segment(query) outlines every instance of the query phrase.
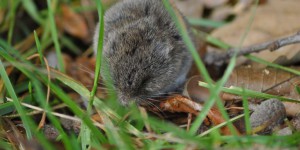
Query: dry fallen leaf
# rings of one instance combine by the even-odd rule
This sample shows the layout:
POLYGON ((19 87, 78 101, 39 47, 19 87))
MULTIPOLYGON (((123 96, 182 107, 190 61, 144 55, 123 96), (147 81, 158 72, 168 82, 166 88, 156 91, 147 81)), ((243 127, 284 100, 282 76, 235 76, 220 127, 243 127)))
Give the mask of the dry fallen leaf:
POLYGON ((296 75, 289 73, 285 71, 273 68, 271 68, 257 69, 250 65, 246 66, 241 66, 234 69, 225 85, 225 87, 235 86, 238 87, 242 87, 246 89, 262 92, 275 95, 291 95, 291 91, 292 91, 294 87, 294 83, 296 83, 299 79, 296 75))
POLYGON ((85 41, 85 40, 89 39, 89 34, 86 22, 82 16, 76 13, 67 5, 62 5, 61 7, 62 13, 62 17, 57 17, 57 23, 68 33, 85 41))
MULTIPOLYGON (((228 81, 226 82, 225 87, 235 86, 238 87, 242 87, 246 89, 257 91, 274 95, 284 96, 288 98, 300 99, 300 96, 297 91, 296 86, 298 86, 300 82, 300 77, 282 70, 271 68, 260 69, 254 68, 250 66, 245 66, 237 67, 232 73, 228 81)), ((286 106, 286 111, 288 116, 293 116, 300 112, 300 103, 284 102, 285 108, 286 106)), ((225 100, 230 100, 241 99, 240 97, 232 94, 224 93, 220 96, 225 100)), ((296 69, 298 68, 293 68, 296 69)))
MULTIPOLYGON (((300 21, 299 16, 300 12, 299 5, 299 0, 290 0, 286 1, 278 0, 273 0, 263 5, 259 5, 255 13, 255 17, 251 25, 251 27, 242 45, 242 47, 248 46, 272 40, 279 38, 287 35, 294 34, 299 31, 300 27, 300 21)), ((231 23, 216 30, 212 34, 212 36, 221 40, 233 46, 238 46, 240 40, 244 34, 248 25, 251 23, 250 20, 251 16, 253 13, 253 9, 249 9, 248 11, 240 15, 231 23)), ((268 51, 264 51, 256 54, 255 55, 268 61, 277 63, 282 64, 291 64, 300 60, 300 44, 296 44, 292 45, 283 47, 276 51, 272 52, 268 51)), ((240 58, 237 63, 238 65, 246 61, 244 58, 240 58)), ((213 48, 209 47, 207 51, 213 51, 213 48)))
MULTIPOLYGON (((300 95, 298 92, 300 81, 300 77, 296 75, 279 69, 271 68, 264 68, 262 69, 258 68, 254 68, 250 65, 246 66, 241 66, 234 69, 224 86, 229 88, 230 86, 238 87, 269 94, 275 95, 282 96, 293 99, 300 100, 300 95)), ((197 87, 197 81, 201 81, 201 78, 198 76, 194 76, 188 80, 187 84, 185 88, 184 94, 190 98, 196 101, 202 102, 207 99, 210 93, 206 88, 202 87, 197 87)), ((285 106, 286 110, 288 116, 294 116, 300 112, 300 104, 298 103, 287 102, 283 102, 285 106)), ((241 96, 223 92, 219 96, 225 101, 242 100, 241 96)), ((294 69, 300 70, 300 68, 295 68, 294 66, 293 70, 294 69)))
MULTIPOLYGON (((222 117, 222 115, 219 111, 218 109, 214 108, 212 108, 209 112, 207 116, 210 119, 213 124, 213 125, 217 125, 222 123, 227 121, 222 117)), ((232 135, 232 133, 231 133, 229 128, 226 126, 225 126, 220 129, 220 130, 223 135, 232 135)), ((235 131, 239 134, 240 134, 238 129, 234 127, 235 131)))
POLYGON ((196 115, 202 110, 202 106, 199 104, 193 101, 192 101, 185 97, 178 95, 175 96, 167 99, 167 100, 160 103, 160 108, 161 106, 162 110, 166 110, 172 112, 184 112, 191 113, 195 115, 196 115))
POLYGON ((185 1, 180 0, 176 0, 174 1, 177 7, 182 13, 184 15, 190 17, 197 18, 201 18, 203 10, 203 7, 202 0, 183 0, 185 1))
MULTIPOLYGON (((160 108, 165 111, 174 112, 181 112, 190 113, 196 116, 197 116, 202 109, 202 105, 189 99, 185 97, 180 95, 176 95, 176 96, 168 98, 166 101, 162 101, 160 104, 160 108)), ((217 125, 222 123, 226 121, 225 120, 222 116, 218 109, 214 108, 212 108, 209 112, 207 116, 207 117, 213 125, 217 125)), ((220 129, 221 133, 225 135, 230 135, 232 134, 227 126, 225 126, 220 129)), ((237 129, 235 127, 235 130, 239 133, 237 129)))

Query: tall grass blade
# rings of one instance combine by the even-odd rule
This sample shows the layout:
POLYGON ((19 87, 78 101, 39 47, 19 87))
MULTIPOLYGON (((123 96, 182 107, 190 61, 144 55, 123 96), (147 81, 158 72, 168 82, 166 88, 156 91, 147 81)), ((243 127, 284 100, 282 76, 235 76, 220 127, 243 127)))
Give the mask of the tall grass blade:
POLYGON ((244 110, 245 118, 244 116, 245 124, 246 134, 250 135, 251 134, 251 130, 250 117, 250 113, 248 99, 245 93, 246 93, 245 89, 243 87, 242 92, 242 101, 244 110))
POLYGON ((45 65, 43 52, 42 51, 40 41, 36 32, 35 30, 34 32, 34 36, 36 44, 37 50, 38 51, 40 60, 42 65, 44 66, 45 65))
MULTIPOLYGON (((296 103, 300 103, 300 101, 293 99, 280 96, 268 94, 266 93, 262 93, 260 92, 247 89, 244 89, 240 87, 230 86, 232 87, 221 87, 221 91, 225 91, 224 92, 236 95, 243 95, 248 97, 257 98, 266 99, 275 98, 282 101, 292 102, 296 103)), ((205 87, 207 88, 210 86, 207 83, 199 81, 199 86, 205 87)))
MULTIPOLYGON (((21 0, 25 9, 28 13, 38 24, 42 24, 44 21, 44 19, 38 14, 40 14, 37 9, 33 1, 31 0, 21 0)), ((12 0, 14 1, 16 0, 12 0)))
POLYGON ((188 22, 192 25, 195 26, 210 27, 217 28, 221 27, 226 24, 225 22, 221 22, 209 20, 201 18, 202 19, 196 18, 188 18, 188 22))
MULTIPOLYGON (((32 139, 33 135, 31 130, 30 128, 31 126, 30 119, 27 115, 26 117, 26 112, 21 105, 17 96, 12 85, 4 67, 1 58, 0 60, 0 73, 1 77, 5 84, 7 91, 12 98, 13 100, 14 105, 16 108, 18 113, 19 113, 23 123, 24 127, 26 131, 26 134, 28 139, 32 139)), ((0 49, 1 51, 1 47, 0 49)))
POLYGON ((48 16, 50 24, 50 27, 52 39, 54 42, 54 44, 56 52, 58 63, 58 67, 61 72, 65 72, 64 63, 62 55, 61 50, 59 43, 57 32, 56 26, 54 18, 54 14, 53 10, 51 6, 51 0, 47 0, 48 10, 48 16))

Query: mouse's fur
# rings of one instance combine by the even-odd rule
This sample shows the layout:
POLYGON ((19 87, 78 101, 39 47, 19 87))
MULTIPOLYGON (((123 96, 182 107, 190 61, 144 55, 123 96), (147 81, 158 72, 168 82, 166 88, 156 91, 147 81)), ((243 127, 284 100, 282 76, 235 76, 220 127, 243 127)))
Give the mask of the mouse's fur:
MULTIPOLYGON (((161 1, 162 0, 125 0, 114 5, 106 12, 104 21, 105 23, 105 31, 103 52, 103 56, 107 63, 109 68, 113 83, 118 94, 120 102, 125 105, 132 101, 139 103, 143 103, 149 98, 175 91, 180 86, 184 83, 187 74, 191 66, 192 58, 176 28, 175 24, 161 1)), ((96 53, 98 39, 98 26, 95 34, 94 49, 96 53)))

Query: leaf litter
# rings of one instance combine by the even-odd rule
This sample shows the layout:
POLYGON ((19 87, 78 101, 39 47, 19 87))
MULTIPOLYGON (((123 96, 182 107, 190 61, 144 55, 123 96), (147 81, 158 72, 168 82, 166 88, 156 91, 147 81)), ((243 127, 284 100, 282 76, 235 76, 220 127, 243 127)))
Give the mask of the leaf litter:
MULTIPOLYGON (((184 94, 170 95, 166 98, 160 98, 158 102, 153 102, 154 106, 145 106, 146 112, 163 120, 169 121, 188 130, 191 123, 201 112, 203 106, 209 95, 209 91, 205 88, 198 86, 198 81, 201 81, 201 77, 196 76, 189 78, 186 84, 184 94)), ((299 77, 281 70, 270 68, 258 68, 245 65, 235 69, 226 83, 224 87, 229 87, 234 86, 274 95, 282 96, 294 99, 300 99, 298 87, 299 77)), ((257 13, 257 17, 244 45, 251 45, 282 36, 296 31, 299 27, 296 19, 299 9, 295 8, 297 1, 281 2, 277 1, 275 2, 269 1, 258 7, 257 13), (278 15, 273 16, 274 10, 278 15), (277 22, 287 22, 283 24, 277 22)), ((290 130, 290 134, 295 131, 300 131, 300 120, 299 113, 300 107, 298 103, 284 102, 272 99, 266 100, 252 98, 248 98, 251 106, 256 106, 251 109, 251 115, 250 119, 252 128, 252 134, 276 134, 281 130, 290 130), (284 121, 287 117, 290 125, 284 121)), ((61 5, 61 16, 56 16, 56 21, 62 35, 67 33, 74 37, 84 41, 89 38, 89 33, 86 21, 82 15, 75 12, 69 5, 61 5)), ((92 89, 95 59, 94 57, 78 56, 74 59, 72 55, 64 54, 64 59, 66 66, 66 73, 89 89, 92 89)), ((236 45, 235 41, 239 41, 241 32, 248 23, 246 18, 251 14, 247 9, 248 5, 236 11, 237 18, 226 26, 214 30, 211 34, 231 45, 236 45)), ((282 48, 278 54, 273 52, 263 52, 257 56, 273 62, 284 64, 294 64, 299 61, 298 56, 298 51, 292 51, 299 49, 297 44, 282 48)), ((241 101, 241 96, 231 94, 222 92, 220 96, 231 118, 244 113, 241 101)), ((215 126, 226 122, 215 105, 209 112, 204 122, 199 129, 197 133, 202 133, 215 126)), ((203 8, 208 7, 217 11, 220 5, 228 5, 228 1, 225 0, 205 1, 194 7, 190 15, 194 17, 203 16, 203 8)), ((18 137, 23 128, 16 129, 14 125, 4 130, 9 131, 13 130, 15 133, 5 133, 9 140, 17 146, 29 144, 34 145, 35 141, 22 141, 23 139, 18 137)), ((67 119, 61 119, 62 124, 67 131, 78 133, 81 124, 77 121, 71 121, 67 119)), ((28 50, 34 43, 34 37, 31 35, 15 47, 23 51, 28 50)), ((49 124, 45 124, 43 128, 45 134, 51 139, 56 139, 58 135, 56 129, 49 124)), ((241 119, 235 122, 235 129, 241 134, 246 134, 244 128, 244 123, 241 119)), ((97 93, 97 97, 104 99, 108 96, 102 83, 100 83, 97 93)), ((232 135, 229 129, 226 125, 220 128, 221 135, 232 135)), ((80 95, 69 90, 68 93, 75 100, 83 101, 80 95)), ((94 113, 91 118, 99 123, 103 123, 99 113, 94 113)), ((139 139, 135 139, 136 143, 142 147, 143 143, 139 139)), ((18 121, 13 121, 6 124, 16 124, 21 123, 18 121)), ((39 29, 37 33, 42 35, 43 31, 39 29)), ((231 11, 238 8, 230 6, 231 11)), ((8 73, 14 71, 8 67, 8 73)), ((63 108, 57 111, 65 112, 63 108)), ((0 15, 5 15, 1 10, 0 15)), ((150 132, 152 129, 146 129, 150 132)), ((210 51, 209 45, 207 50, 210 51)), ((243 60, 240 64, 244 63, 243 60)), ((0 127, 3 127, 1 123, 0 127)))

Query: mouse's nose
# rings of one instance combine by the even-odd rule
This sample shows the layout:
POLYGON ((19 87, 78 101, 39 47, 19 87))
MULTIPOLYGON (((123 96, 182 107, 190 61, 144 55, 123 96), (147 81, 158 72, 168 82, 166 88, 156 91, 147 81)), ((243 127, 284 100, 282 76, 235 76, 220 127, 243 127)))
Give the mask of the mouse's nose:
POLYGON ((123 93, 119 94, 118 93, 118 98, 120 102, 123 106, 127 106, 131 103, 134 102, 134 99, 128 95, 126 94, 121 94, 123 93))

